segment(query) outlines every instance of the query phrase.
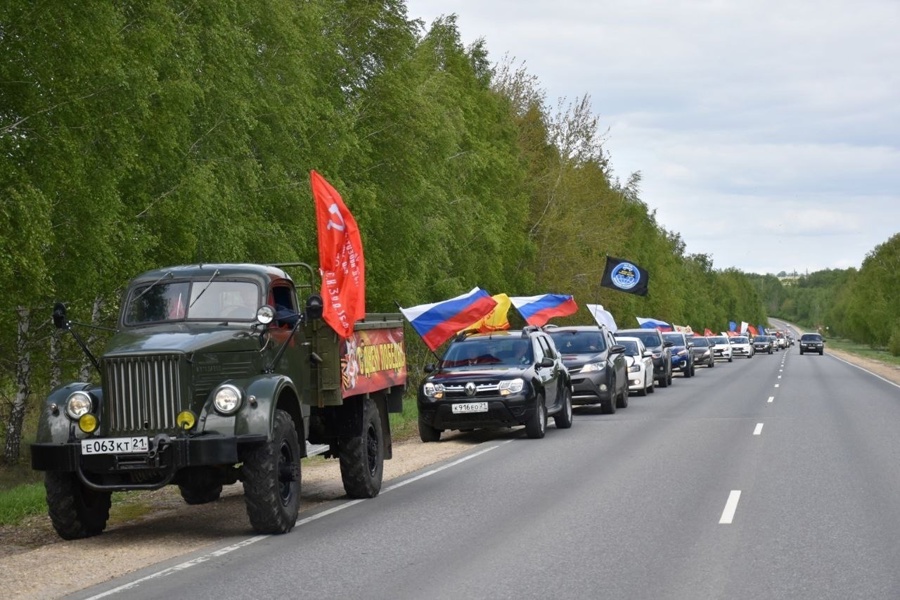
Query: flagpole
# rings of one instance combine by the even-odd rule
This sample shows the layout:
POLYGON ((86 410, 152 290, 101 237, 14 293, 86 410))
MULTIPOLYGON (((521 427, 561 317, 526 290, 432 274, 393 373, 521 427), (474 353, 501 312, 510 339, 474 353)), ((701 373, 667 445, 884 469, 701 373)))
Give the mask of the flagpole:
MULTIPOLYGON (((442 361, 435 352, 429 348, 429 350, 438 362, 442 361)), ((402 307, 398 301, 394 300, 395 305, 397 306, 398 310, 401 310, 402 315, 402 307)), ((415 328, 416 327, 412 327, 412 328, 420 338, 425 344, 425 341, 415 328)), ((426 342, 426 348, 428 346, 426 342)))

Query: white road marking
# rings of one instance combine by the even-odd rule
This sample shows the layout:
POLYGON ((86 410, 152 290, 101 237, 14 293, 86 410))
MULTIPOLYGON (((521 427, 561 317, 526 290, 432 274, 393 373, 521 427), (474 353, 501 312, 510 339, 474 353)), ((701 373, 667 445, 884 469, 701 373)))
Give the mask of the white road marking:
POLYGON ((830 357, 840 361, 846 364, 861 370, 879 379, 896 387, 900 388, 900 385, 897 384, 865 368, 840 358, 832 354, 829 354, 830 357))
MULTIPOLYGON (((216 550, 193 559, 162 570, 131 582, 90 597, 86 600, 96 600, 138 587, 143 583, 179 572, 263 540, 273 536, 267 535, 258 535, 241 541, 229 546, 216 550)), ((421 474, 382 489, 381 495, 413 482, 435 474, 486 453, 514 440, 508 440, 499 444, 491 446, 421 474)), ((297 520, 294 526, 298 527, 365 501, 361 499, 356 499, 339 505, 311 516, 297 520)))
POLYGON ((763 423, 757 423, 752 435, 756 436, 760 435, 763 428, 763 423))
POLYGON ((780 375, 776 378, 780 379, 783 377, 780 375))
POLYGON ((770 396, 767 401, 768 403, 772 403, 774 400, 774 396, 770 396))
POLYGON ((741 490, 731 490, 724 509, 720 519, 719 524, 732 524, 741 493, 741 490))
POLYGON ((776 383, 774 386, 775 388, 779 388, 780 386, 781 385, 776 383))

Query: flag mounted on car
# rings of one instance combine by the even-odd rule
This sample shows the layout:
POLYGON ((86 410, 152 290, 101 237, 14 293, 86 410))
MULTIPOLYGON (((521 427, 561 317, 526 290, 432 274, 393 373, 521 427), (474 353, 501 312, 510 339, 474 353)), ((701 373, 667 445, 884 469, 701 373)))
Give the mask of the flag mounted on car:
POLYGON ((491 296, 498 303, 488 314, 473 324, 466 327, 465 330, 474 330, 483 333, 489 333, 495 331, 500 331, 509 329, 508 313, 511 303, 509 296, 502 293, 491 296))
POLYGON ((585 304, 595 320, 599 325, 607 328, 611 332, 615 333, 618 328, 613 316, 610 312, 604 309, 602 305, 596 304, 585 304))
POLYGON ((485 316, 492 311, 498 303, 485 291, 477 287, 467 293, 444 301, 407 308, 400 307, 401 312, 432 352, 450 338, 485 316))
POLYGON ((633 294, 645 296, 648 292, 649 273, 631 261, 615 257, 607 256, 605 268, 601 281, 601 286, 633 294))
POLYGON ((664 321, 650 318, 635 317, 639 324, 640 328, 651 329, 658 329, 661 331, 671 332, 675 330, 672 325, 664 321))
POLYGON ((348 338, 352 334, 355 321, 365 318, 365 271, 361 237, 356 221, 344 203, 340 195, 320 174, 313 170, 309 174, 316 211, 321 287, 321 294, 323 302, 323 319, 342 338, 348 338))
POLYGON ((528 324, 540 327, 544 325, 553 317, 562 317, 574 314, 579 310, 572 295, 549 294, 537 295, 539 296, 521 297, 511 297, 510 301, 528 324))

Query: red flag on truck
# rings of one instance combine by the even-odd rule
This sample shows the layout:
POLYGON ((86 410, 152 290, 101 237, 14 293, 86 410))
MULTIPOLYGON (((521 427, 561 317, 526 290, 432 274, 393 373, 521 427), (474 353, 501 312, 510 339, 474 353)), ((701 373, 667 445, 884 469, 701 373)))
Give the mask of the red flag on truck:
POLYGON ((316 208, 321 285, 321 293, 323 300, 323 319, 343 338, 347 338, 352 334, 355 321, 365 318, 365 290, 364 261, 361 238, 356 222, 336 190, 313 169, 310 173, 311 186, 316 208))

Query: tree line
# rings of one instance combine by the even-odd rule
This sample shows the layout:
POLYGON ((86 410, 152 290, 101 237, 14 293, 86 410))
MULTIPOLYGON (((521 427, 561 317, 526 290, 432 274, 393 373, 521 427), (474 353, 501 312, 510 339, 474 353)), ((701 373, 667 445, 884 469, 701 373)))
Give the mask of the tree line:
MULTIPOLYGON (((49 320, 53 302, 64 301, 73 320, 113 327, 121 291, 131 276, 149 268, 193 262, 317 262, 314 209, 307 178, 311 168, 321 172, 341 193, 360 226, 367 259, 367 309, 380 312, 453 297, 477 285, 491 292, 524 295, 548 292, 573 294, 579 303, 601 302, 623 326, 635 326, 634 316, 650 316, 700 329, 726 330, 729 320, 764 322, 764 295, 746 274, 734 269, 716 269, 709 254, 688 254, 678 233, 664 229, 640 195, 640 173, 619 180, 603 147, 605 133, 588 97, 550 103, 538 80, 511 56, 491 61, 483 40, 464 46, 453 15, 427 25, 409 18, 403 0, 200 0, 167 0, 54 3, 8 0, 0 5, 0 376, 5 461, 18 462, 24 433, 44 394, 59 382, 93 377, 76 344, 55 335, 49 320), (629 258, 651 272, 650 296, 640 298, 599 287, 606 254, 629 258)), ((427 359, 425 348, 409 335, 410 372, 427 359)), ((100 344, 108 332, 93 329, 88 343, 100 344)), ((571 322, 590 322, 585 308, 571 322)))
POLYGON ((868 252, 860 268, 828 269, 800 276, 795 283, 785 285, 773 275, 762 276, 750 275, 751 281, 766 304, 766 313, 798 323, 827 335, 839 336, 876 348, 886 348, 895 356, 900 356, 900 232, 868 252))

